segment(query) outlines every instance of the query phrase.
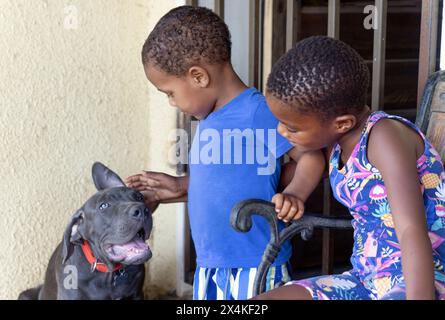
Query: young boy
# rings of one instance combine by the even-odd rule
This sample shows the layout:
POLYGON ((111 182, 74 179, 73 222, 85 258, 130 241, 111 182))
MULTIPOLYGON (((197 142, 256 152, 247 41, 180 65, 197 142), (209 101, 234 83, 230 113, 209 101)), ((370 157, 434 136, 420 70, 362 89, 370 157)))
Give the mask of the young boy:
MULTIPOLYGON (((183 6, 172 10, 161 19, 150 34, 143 47, 142 59, 147 79, 160 91, 166 94, 171 105, 197 118, 199 122, 190 153, 190 168, 189 177, 173 177, 163 173, 145 172, 127 178, 127 185, 143 192, 147 203, 154 209, 158 203, 188 201, 191 231, 197 255, 197 268, 194 281, 194 299, 246 299, 251 297, 256 270, 269 238, 269 228, 265 219, 256 216, 251 231, 246 234, 238 233, 230 226, 229 219, 231 208, 240 201, 250 198, 258 198, 275 202, 279 218, 286 222, 302 216, 304 207, 303 203, 319 181, 323 171, 316 163, 325 163, 321 152, 300 153, 280 135, 276 133, 277 121, 267 107, 264 96, 254 88, 248 88, 235 73, 230 62, 231 52, 230 34, 226 25, 216 14, 206 8, 183 6), (276 194, 281 172, 280 159, 286 152, 298 163, 292 181, 281 194, 276 194), (300 179, 301 172, 312 170, 311 178, 300 179)), ((290 280, 287 262, 291 254, 291 247, 288 241, 283 247, 268 275, 268 289, 272 289, 276 284, 290 280)))

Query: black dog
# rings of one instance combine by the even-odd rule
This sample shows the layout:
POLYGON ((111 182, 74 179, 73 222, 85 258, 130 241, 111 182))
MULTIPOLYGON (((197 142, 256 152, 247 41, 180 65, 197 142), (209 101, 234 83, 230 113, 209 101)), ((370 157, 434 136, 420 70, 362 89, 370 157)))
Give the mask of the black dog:
POLYGON ((100 163, 94 163, 92 170, 93 180, 98 191, 74 214, 64 233, 63 239, 54 252, 48 264, 44 284, 36 288, 27 290, 20 294, 19 299, 143 299, 144 263, 151 258, 151 251, 145 242, 149 237, 152 227, 152 220, 151 213, 144 203, 143 195, 134 189, 127 188, 118 175, 100 163))

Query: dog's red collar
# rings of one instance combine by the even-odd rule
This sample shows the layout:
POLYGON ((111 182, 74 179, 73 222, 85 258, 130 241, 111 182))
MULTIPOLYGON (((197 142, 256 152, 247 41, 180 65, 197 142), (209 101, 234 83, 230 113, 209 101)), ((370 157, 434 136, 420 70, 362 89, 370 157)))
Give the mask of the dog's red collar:
MULTIPOLYGON (((91 271, 98 270, 96 271, 107 273, 105 272, 110 272, 108 268, 104 263, 98 262, 98 259, 94 256, 88 241, 84 240, 83 244, 81 246, 83 253, 87 260, 91 265, 91 271)), ((114 272, 121 269, 123 265, 119 264, 116 264, 113 269, 112 272, 114 272)))

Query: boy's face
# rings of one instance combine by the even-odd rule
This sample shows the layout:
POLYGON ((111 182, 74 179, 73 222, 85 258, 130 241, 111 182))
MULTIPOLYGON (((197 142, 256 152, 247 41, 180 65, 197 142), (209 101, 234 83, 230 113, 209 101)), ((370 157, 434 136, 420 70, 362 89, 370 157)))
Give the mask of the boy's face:
POLYGON ((292 144, 299 147, 303 151, 309 151, 322 149, 333 144, 337 137, 337 135, 333 127, 333 123, 330 121, 322 121, 320 118, 313 114, 302 114, 292 110, 290 106, 285 105, 285 103, 269 94, 266 93, 266 98, 269 108, 276 118, 280 121, 277 130, 283 136, 292 144))
POLYGON ((183 112, 199 119, 203 119, 210 113, 213 108, 212 102, 202 90, 203 86, 199 78, 198 80, 188 73, 183 76, 179 76, 171 75, 163 71, 159 68, 150 64, 144 66, 144 67, 147 78, 157 89, 167 95, 170 105, 178 108, 183 112))

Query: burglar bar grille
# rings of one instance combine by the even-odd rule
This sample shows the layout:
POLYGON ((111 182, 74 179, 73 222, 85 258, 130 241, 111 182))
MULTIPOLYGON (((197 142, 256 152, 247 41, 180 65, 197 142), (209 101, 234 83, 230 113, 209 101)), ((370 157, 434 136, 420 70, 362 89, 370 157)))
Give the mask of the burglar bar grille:
MULTIPOLYGON (((393 2, 385 0, 350 2, 341 4, 341 0, 328 0, 328 7, 310 7, 302 5, 303 0, 247 0, 249 4, 248 15, 245 19, 249 19, 248 40, 243 46, 243 50, 248 50, 248 54, 245 62, 248 66, 248 72, 244 79, 249 85, 264 89, 264 84, 273 65, 282 54, 291 48, 299 39, 299 35, 302 29, 302 14, 327 14, 327 35, 340 40, 340 9, 343 14, 352 13, 363 13, 365 18, 364 9, 366 5, 373 4, 374 14, 372 21, 374 30, 373 45, 371 110, 384 110, 384 100, 387 30, 387 18, 388 12, 416 12, 418 5, 415 1, 405 1, 393 2)), ((439 9, 439 0, 422 0, 421 34, 420 41, 418 87, 418 96, 420 100, 424 86, 429 75, 436 70, 436 52, 439 9)), ((205 6, 210 8, 227 21, 231 20, 225 15, 230 14, 226 9, 240 6, 238 1, 210 0, 187 0, 186 4, 205 6)), ((326 230, 323 235, 323 273, 332 273, 333 244, 332 237, 326 230)), ((327 216, 330 211, 331 198, 328 180, 324 181, 323 211, 327 216)), ((190 118, 178 113, 178 126, 186 129, 190 128, 190 118)), ((389 113, 398 114, 404 116, 412 116, 415 110, 409 109, 400 109, 396 110, 388 110, 389 113)), ((186 166, 178 167, 178 173, 183 173, 187 171, 186 166)), ((232 55, 238 55, 242 53, 241 47, 239 52, 233 52, 232 55)), ((230 30, 234 32, 246 32, 246 30, 230 30)), ((392 64, 397 60, 391 59, 392 64)))

